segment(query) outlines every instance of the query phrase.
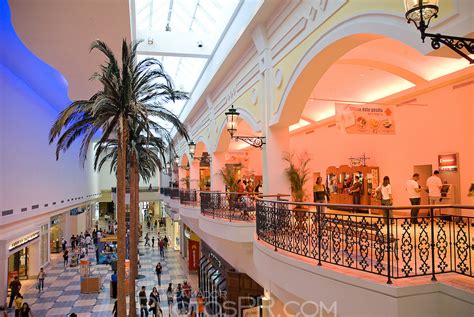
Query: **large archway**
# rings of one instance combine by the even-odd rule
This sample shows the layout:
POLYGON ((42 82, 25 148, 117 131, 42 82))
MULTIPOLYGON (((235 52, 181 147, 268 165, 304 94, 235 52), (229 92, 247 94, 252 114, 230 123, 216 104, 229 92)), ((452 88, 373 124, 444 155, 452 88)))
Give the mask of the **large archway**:
MULTIPOLYGON (((253 192, 258 184, 261 184, 257 189, 261 187, 262 181, 262 152, 261 148, 256 148, 242 141, 232 139, 226 128, 225 120, 221 127, 214 154, 216 161, 213 165, 212 175, 219 187, 214 189, 223 190, 229 189, 230 184, 224 184, 221 172, 234 172, 236 178, 247 184, 249 190, 253 192)), ((260 135, 259 126, 255 120, 241 109, 237 109, 241 113, 236 134, 237 135, 256 136, 260 135)))
MULTIPOLYGON (((424 55, 414 48, 394 39, 366 33, 348 36, 332 44, 323 50, 310 61, 290 88, 281 111, 281 124, 286 124, 290 132, 290 147, 292 152, 307 150, 312 156, 311 166, 314 180, 318 175, 326 177, 330 166, 350 165, 349 157, 370 156, 367 165, 376 167, 379 180, 385 175, 391 177, 395 201, 400 204, 407 204, 404 184, 416 170, 416 166, 427 165, 433 170, 438 167, 437 159, 440 154, 454 152, 474 160, 467 144, 473 144, 472 134, 466 133, 472 123, 472 106, 468 103, 474 96, 472 77, 474 73, 473 68, 463 59, 424 55), (354 111, 353 131, 340 131, 336 119, 336 108, 342 104, 380 106, 383 112, 388 106, 392 114, 388 124, 394 133, 385 133, 380 120, 362 119, 354 111), (442 133, 441 126, 451 133, 442 133), (457 140, 467 139, 466 144, 457 140), (369 131, 371 123, 373 128, 369 131)), ((443 180, 465 191, 469 185, 468 178, 474 176, 474 170, 470 167, 454 177, 445 172, 443 180)), ((364 182, 365 195, 369 195, 370 185, 364 182)), ((464 200, 459 195, 451 199, 458 202, 464 200)), ((311 183, 306 190, 311 193, 311 183)))

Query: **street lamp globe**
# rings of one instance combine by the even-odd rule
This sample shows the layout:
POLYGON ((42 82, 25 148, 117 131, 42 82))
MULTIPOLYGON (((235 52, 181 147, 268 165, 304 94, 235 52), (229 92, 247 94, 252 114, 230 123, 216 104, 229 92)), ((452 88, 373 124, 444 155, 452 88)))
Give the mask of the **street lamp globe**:
POLYGON ((237 129, 238 120, 240 113, 235 109, 233 105, 229 109, 225 114, 227 118, 227 130, 231 136, 232 137, 233 137, 237 129))

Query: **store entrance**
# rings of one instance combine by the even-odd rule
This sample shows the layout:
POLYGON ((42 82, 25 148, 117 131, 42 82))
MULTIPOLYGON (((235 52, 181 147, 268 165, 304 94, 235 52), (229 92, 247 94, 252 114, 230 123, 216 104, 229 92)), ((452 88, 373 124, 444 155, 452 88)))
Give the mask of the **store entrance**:
POLYGON ((29 255, 29 248, 27 247, 20 250, 8 258, 8 276, 10 281, 16 276, 18 276, 20 280, 24 280, 28 279, 29 255))

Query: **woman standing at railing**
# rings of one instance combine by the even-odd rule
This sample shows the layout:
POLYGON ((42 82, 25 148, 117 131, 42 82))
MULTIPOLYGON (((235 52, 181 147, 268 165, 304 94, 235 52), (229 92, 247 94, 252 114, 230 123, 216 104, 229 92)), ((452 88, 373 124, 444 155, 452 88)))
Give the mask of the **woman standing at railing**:
MULTIPOLYGON (((317 177, 315 185, 313 187, 313 198, 315 203, 326 203, 326 197, 328 202, 329 202, 329 195, 325 185, 322 182, 322 177, 317 177)), ((324 212, 324 208, 323 206, 321 212, 324 212)))
MULTIPOLYGON (((393 204, 393 200, 391 187, 390 180, 388 176, 384 176, 383 181, 383 183, 377 187, 376 192, 380 193, 381 195, 381 204, 384 206, 392 206, 393 204)), ((386 223, 387 225, 387 216, 391 218, 393 214, 393 210, 390 210, 390 212, 386 209, 383 210, 385 224, 386 223)))

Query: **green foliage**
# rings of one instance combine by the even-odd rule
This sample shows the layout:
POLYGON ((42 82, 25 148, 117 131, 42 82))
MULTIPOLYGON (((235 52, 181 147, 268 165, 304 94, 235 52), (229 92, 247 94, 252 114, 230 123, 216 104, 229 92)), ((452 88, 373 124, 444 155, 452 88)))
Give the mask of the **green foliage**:
POLYGON ((308 165, 311 159, 305 155, 297 156, 296 159, 294 154, 285 153, 283 159, 289 163, 289 167, 285 169, 286 175, 290 183, 292 196, 295 202, 304 202, 305 192, 304 186, 309 179, 310 171, 308 165))
POLYGON ((220 170, 220 174, 222 178, 224 183, 227 187, 228 191, 233 192, 237 192, 237 180, 238 182, 236 170, 233 166, 226 165, 220 170))

